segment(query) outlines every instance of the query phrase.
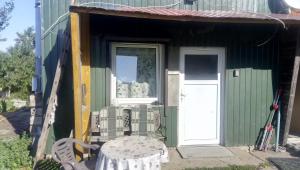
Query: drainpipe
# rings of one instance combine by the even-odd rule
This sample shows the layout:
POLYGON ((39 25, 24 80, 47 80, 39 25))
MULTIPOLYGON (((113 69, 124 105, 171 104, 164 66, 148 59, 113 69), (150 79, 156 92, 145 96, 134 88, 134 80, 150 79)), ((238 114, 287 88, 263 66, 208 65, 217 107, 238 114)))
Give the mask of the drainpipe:
POLYGON ((40 9, 41 4, 40 0, 35 0, 35 75, 33 83, 33 88, 32 90, 36 92, 34 93, 41 93, 42 91, 42 79, 41 81, 42 74, 41 49, 41 14, 40 9))

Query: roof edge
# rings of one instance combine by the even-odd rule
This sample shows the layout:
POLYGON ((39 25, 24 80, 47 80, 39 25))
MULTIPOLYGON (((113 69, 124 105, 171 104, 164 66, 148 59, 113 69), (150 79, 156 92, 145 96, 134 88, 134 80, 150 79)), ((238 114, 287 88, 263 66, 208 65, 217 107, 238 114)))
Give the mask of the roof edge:
POLYGON ((75 6, 70 6, 70 12, 81 13, 95 14, 99 15, 108 16, 124 17, 133 18, 148 19, 170 21, 191 22, 222 23, 245 23, 268 24, 281 24, 280 20, 287 24, 300 25, 300 16, 294 16, 286 14, 264 14, 243 12, 223 11, 198 11, 178 10, 151 8, 153 9, 143 8, 131 8, 121 9, 123 8, 115 9, 106 9, 97 7, 75 6), (178 12, 185 11, 177 15, 173 12, 178 12), (199 16, 194 14, 199 13, 199 16), (156 14, 155 11, 159 11, 156 14))

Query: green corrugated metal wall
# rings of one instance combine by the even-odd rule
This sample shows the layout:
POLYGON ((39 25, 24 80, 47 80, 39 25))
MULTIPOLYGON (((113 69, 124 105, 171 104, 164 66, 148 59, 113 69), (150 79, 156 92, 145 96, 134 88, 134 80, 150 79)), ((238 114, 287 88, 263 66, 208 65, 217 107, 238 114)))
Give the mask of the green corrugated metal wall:
POLYGON ((91 63, 91 111, 98 111, 102 109, 105 106, 109 105, 109 101, 106 98, 106 96, 109 96, 110 89, 106 86, 106 74, 109 70, 108 63, 107 65, 106 58, 106 49, 106 43, 100 38, 96 36, 97 37, 93 37, 92 44, 92 49, 91 56, 92 54, 91 63))
MULTIPOLYGON (((183 34, 176 39, 174 43, 175 46, 209 46, 226 47, 225 99, 224 126, 224 144, 227 146, 250 145, 254 145, 259 133, 260 129, 264 126, 266 118, 270 111, 269 109, 273 99, 273 95, 277 89, 278 73, 278 48, 279 50, 278 41, 276 38, 265 45, 260 47, 257 46, 258 42, 264 39, 259 30, 265 28, 257 26, 257 28, 249 26, 248 31, 240 31, 248 29, 245 27, 237 27, 235 32, 232 28, 232 32, 223 31, 207 34, 203 36, 188 36, 187 34, 183 34), (236 70, 240 73, 239 77, 234 77, 233 71, 236 70)), ((182 31, 187 33, 189 31, 182 31)))
MULTIPOLYGON (((180 46, 199 46, 226 47, 225 97, 224 126, 224 143, 226 146, 249 145, 253 145, 257 138, 260 130, 264 125, 266 118, 269 113, 269 109, 273 99, 273 95, 277 88, 278 70, 278 41, 276 37, 266 44, 260 47, 257 46, 273 34, 274 27, 266 25, 219 25, 209 26, 204 24, 176 23, 162 23, 158 21, 149 24, 149 21, 142 20, 130 22, 118 20, 110 23, 105 21, 112 21, 112 18, 107 18, 103 20, 91 20, 99 23, 106 22, 106 25, 94 26, 94 30, 98 30, 103 35, 121 35, 120 30, 114 28, 122 28, 129 31, 123 34, 130 35, 134 32, 134 35, 143 37, 151 33, 151 36, 159 38, 160 34, 165 34, 171 37, 166 47, 178 53, 169 53, 168 60, 172 60, 174 67, 171 71, 176 71, 176 67, 178 67, 179 51, 180 46), (233 77, 233 70, 240 71, 240 77, 233 77), (139 23, 139 27, 142 28, 141 32, 135 29, 136 23, 139 23), (207 30, 203 34, 201 30, 207 30), (149 26, 152 24, 157 26, 149 26), (176 26, 176 30, 172 29, 176 26)), ((92 110, 98 110, 110 102, 106 97, 110 95, 104 92, 110 92, 108 83, 109 81, 109 64, 103 65, 100 60, 104 62, 109 55, 105 52, 108 48, 108 43, 98 36, 94 36, 93 42, 92 63, 92 99, 92 110)), ((168 141, 166 142, 170 146, 176 146, 177 142, 177 107, 170 107, 166 106, 166 124, 168 141)))
MULTIPOLYGON (((59 98, 57 112, 54 125, 51 127, 47 143, 46 153, 50 153, 52 144, 56 140, 60 138, 69 136, 73 125, 73 97, 72 84, 71 69, 70 60, 67 60, 66 70, 67 70, 63 76, 62 85, 58 98, 59 98)), ((42 55, 43 65, 42 72, 43 96, 44 109, 47 103, 48 96, 49 97, 55 72, 57 60, 61 51, 63 38, 62 39, 63 31, 65 30, 68 20, 68 18, 62 22, 60 22, 57 26, 53 27, 52 31, 42 37, 42 55)), ((42 30, 42 34, 56 21, 58 17, 64 14, 68 10, 69 4, 68 0, 63 1, 61 0, 41 0, 42 30)))
POLYGON ((245 43, 238 41, 230 41, 222 43, 217 43, 218 40, 212 38, 211 40, 207 39, 202 39, 202 41, 206 41, 209 43, 196 43, 190 42, 189 44, 193 46, 221 46, 226 47, 226 58, 225 93, 224 133, 224 144, 227 146, 250 145, 254 145, 257 139, 259 132, 264 125, 267 117, 270 111, 269 109, 273 99, 273 95, 277 88, 278 70, 278 42, 275 40, 262 47, 258 47, 252 43, 245 43), (234 77, 233 71, 236 70, 240 73, 239 77, 234 77))
POLYGON ((277 49, 278 49, 277 42, 275 41, 261 48, 253 46, 247 46, 235 44, 234 42, 231 47, 237 49, 234 51, 229 47, 227 63, 226 76, 225 105, 226 109, 225 144, 230 146, 254 144, 256 140, 260 130, 264 125, 267 117, 270 111, 270 106, 272 102, 274 91, 276 90, 278 74, 276 69, 278 56, 277 49), (233 77, 233 72, 236 67, 240 72, 240 77, 233 77), (252 67, 248 67, 250 63, 252 67))
MULTIPOLYGON (((259 81, 270 75, 269 71, 247 68, 243 68, 240 75, 246 75, 247 79, 242 79, 242 76, 238 78, 226 77, 228 89, 228 106, 226 109, 228 113, 226 119, 245 120, 250 118, 249 125, 245 122, 250 128, 244 132, 243 139, 235 140, 244 131, 238 130, 239 125, 227 124, 228 138, 228 142, 231 146, 237 142, 229 142, 231 141, 238 141, 237 143, 242 144, 250 140, 257 130, 251 128, 260 126, 263 121, 253 122, 260 118, 255 115, 251 115, 255 112, 264 110, 260 105, 255 107, 254 104, 257 97, 261 101, 265 101, 263 93, 253 93, 254 83, 250 89, 249 84, 256 82, 256 88, 263 89, 270 84, 264 85, 260 85, 259 81), (246 104, 239 105, 238 109, 232 107, 241 102, 246 104), (240 109, 242 112, 244 116, 239 116, 240 109), (250 93, 252 97, 242 97, 249 96, 250 93), (251 105, 247 104, 249 101, 251 105)), ((42 39, 42 48, 43 70, 42 77, 43 83, 44 101, 45 105, 51 89, 51 88, 57 61, 62 45, 62 34, 68 22, 68 18, 54 26, 51 32, 45 35, 42 39)), ((56 117, 56 122, 48 140, 49 146, 57 139, 69 135, 73 121, 72 115, 73 111, 73 100, 71 74, 70 60, 68 60, 67 67, 67 71, 64 75, 63 86, 59 98, 59 105, 56 117), (67 126, 67 128, 56 129, 67 126), (64 107, 61 107, 63 103, 64 107)), ((243 11, 268 13, 276 8, 276 4, 269 9, 267 0, 198 0, 196 4, 192 5, 183 5, 182 3, 174 8, 197 10, 226 10, 243 11)), ((41 6, 42 8, 42 33, 46 30, 62 15, 68 11, 70 0, 42 0, 41 6)), ((154 6, 171 4, 179 1, 173 0, 103 0, 103 2, 118 3, 135 6, 145 6, 149 5, 154 6)), ((100 79, 92 83, 92 88, 95 93, 92 93, 92 109, 98 109, 108 103, 109 99, 103 99, 98 96, 103 92, 107 92, 107 85, 100 87, 101 81, 100 79), (94 102, 99 100, 99 105, 94 102)), ((98 68, 94 67, 91 71, 91 76, 95 78, 100 74, 103 76, 109 75, 109 70, 104 68, 98 68)), ((254 60, 248 59, 247 63, 241 62, 241 64, 246 64, 249 62, 253 64, 256 62, 263 64, 267 61, 254 60)), ((81 0, 80 3, 89 2, 99 2, 96 0, 81 0)), ((93 64, 102 63, 99 59, 93 58, 93 64)), ((232 69, 228 69, 225 74, 232 75, 232 69)), ((226 66, 235 66, 239 63, 231 63, 226 66)), ((259 54, 261 50, 254 50, 259 54)), ((104 46, 103 42, 97 42, 104 46)), ((245 52, 242 47, 238 47, 245 52)), ((262 49, 262 54, 266 51, 262 49)), ((204 40, 208 42, 212 40, 204 40)), ((239 53, 235 52, 236 56, 239 53)), ((269 95, 267 98, 272 98, 269 95)), ((190 40, 185 41, 189 42, 190 40)))
POLYGON ((198 10, 214 10, 231 11, 229 10, 236 11, 245 11, 265 13, 270 13, 269 3, 269 0, 199 0, 195 1, 192 5, 187 4, 183 4, 184 0, 78 0, 79 4, 81 4, 89 2, 91 6, 96 5, 100 5, 104 7, 105 7, 105 4, 108 8, 108 3, 125 5, 138 7, 153 6, 163 6, 173 4, 178 4, 178 5, 174 5, 173 9, 174 7, 175 9, 198 10), (102 4, 98 2, 103 2, 103 4, 102 4), (182 2, 180 4, 177 2, 182 2))

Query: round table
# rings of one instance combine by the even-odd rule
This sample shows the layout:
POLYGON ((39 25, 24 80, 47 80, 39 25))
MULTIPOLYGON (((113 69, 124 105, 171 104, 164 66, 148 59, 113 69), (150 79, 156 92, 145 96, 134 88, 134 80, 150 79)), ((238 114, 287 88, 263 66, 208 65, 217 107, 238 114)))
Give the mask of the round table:
POLYGON ((158 170, 161 168, 160 164, 163 163, 168 162, 168 152, 167 148, 164 143, 158 140, 151 137, 143 136, 124 136, 126 137, 121 137, 107 142, 102 146, 97 159, 96 170, 158 170))

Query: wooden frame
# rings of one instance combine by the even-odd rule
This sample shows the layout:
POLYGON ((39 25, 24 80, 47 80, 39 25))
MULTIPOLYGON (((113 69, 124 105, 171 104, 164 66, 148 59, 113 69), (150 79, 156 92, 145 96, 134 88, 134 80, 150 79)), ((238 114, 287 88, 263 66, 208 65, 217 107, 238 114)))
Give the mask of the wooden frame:
POLYGON ((293 109, 294 107, 294 103, 296 91, 297 84, 299 72, 300 62, 300 30, 298 30, 296 50, 296 55, 294 60, 294 64, 292 80, 290 90, 289 100, 287 112, 286 116, 286 120, 285 125, 283 137, 283 145, 286 145, 288 136, 289 133, 292 116, 293 109))

